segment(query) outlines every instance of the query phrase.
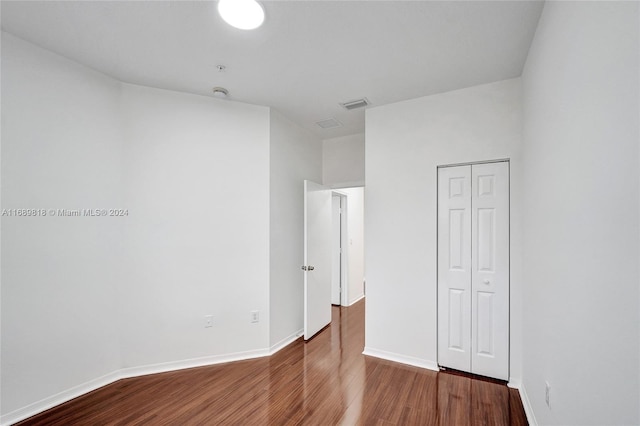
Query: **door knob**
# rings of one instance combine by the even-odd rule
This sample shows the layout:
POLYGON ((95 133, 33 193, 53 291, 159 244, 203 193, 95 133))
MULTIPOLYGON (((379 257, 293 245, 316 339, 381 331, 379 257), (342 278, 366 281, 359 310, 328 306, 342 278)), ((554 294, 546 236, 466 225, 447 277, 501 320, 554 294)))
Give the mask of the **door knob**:
POLYGON ((308 266, 308 270, 311 271, 315 269, 314 266, 310 266, 312 265, 308 266))
POLYGON ((484 279, 483 283, 487 285, 491 284, 490 283, 490 280, 488 279, 484 279))

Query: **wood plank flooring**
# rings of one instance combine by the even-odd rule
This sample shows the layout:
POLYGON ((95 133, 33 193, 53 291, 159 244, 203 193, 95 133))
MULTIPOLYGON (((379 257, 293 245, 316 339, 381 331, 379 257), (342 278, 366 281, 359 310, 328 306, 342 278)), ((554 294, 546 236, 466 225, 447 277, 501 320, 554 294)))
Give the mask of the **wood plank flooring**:
POLYGON ((364 344, 364 316, 365 302, 361 301, 351 307, 334 307, 332 324, 309 342, 297 341, 270 357, 121 380, 23 421, 20 425, 338 425, 526 425, 527 421, 517 391, 497 382, 476 379, 453 373, 436 372, 386 361, 362 355, 364 344))

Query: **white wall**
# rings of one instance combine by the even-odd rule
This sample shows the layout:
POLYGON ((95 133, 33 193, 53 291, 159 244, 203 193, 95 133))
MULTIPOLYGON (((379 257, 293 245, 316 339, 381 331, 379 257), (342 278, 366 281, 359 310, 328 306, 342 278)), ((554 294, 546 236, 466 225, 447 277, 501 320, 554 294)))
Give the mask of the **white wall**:
POLYGON ((337 138, 327 139, 322 142, 323 174, 323 184, 328 187, 335 188, 355 187, 364 185, 365 177, 365 135, 362 133, 337 138))
POLYGON ((127 277, 120 289, 123 367, 131 367, 224 354, 235 354, 268 348, 269 213, 269 108, 132 85, 123 85, 122 105, 125 121, 125 203, 131 212, 125 223, 126 271, 127 277), (250 323, 250 313, 255 309, 263 314, 259 323, 250 323), (213 315, 213 327, 204 329, 204 315, 213 315))
POLYGON ((322 179, 322 141, 293 123, 276 111, 271 109, 270 136, 270 296, 270 346, 274 349, 289 341, 303 329, 303 273, 300 268, 303 263, 303 199, 304 195, 303 182, 306 179, 318 182, 322 179))
MULTIPOLYGON (((1 351, 2 423, 15 421, 124 376, 269 354, 270 113, 268 108, 124 84, 4 33, 2 39, 2 208, 64 209, 126 208, 129 215, 123 218, 72 217, 2 218, 2 346, 1 351), (204 314, 215 317, 212 328, 204 328, 204 314), (252 310, 261 312, 259 324, 249 322, 252 310)), ((321 141, 317 140, 306 161, 315 164, 313 179, 320 180, 321 141)))
MULTIPOLYGON (((369 109, 366 114, 366 145, 365 254, 367 307, 366 318, 366 353, 432 368, 436 367, 437 358, 436 297, 436 229, 436 182, 438 165, 507 158, 511 158, 511 295, 512 299, 511 322, 512 337, 519 335, 521 316, 519 301, 521 288, 521 226, 520 222, 521 164, 521 114, 520 79, 514 79, 369 109)), ((521 353, 518 340, 512 338, 511 353, 511 377, 514 382, 519 378, 521 353)))
POLYGON ((347 304, 350 305, 359 300, 364 294, 364 191, 364 187, 357 187, 355 188, 346 188, 340 189, 340 192, 347 195, 347 227, 348 243, 347 252, 348 266, 347 277, 348 287, 347 304))
MULTIPOLYGON (((120 364, 118 328, 113 315, 118 311, 115 284, 121 280, 123 219, 119 218, 91 217, 48 217, 2 217, 2 302, 1 403, 3 415, 100 377, 117 369, 120 364)), ((122 142, 119 117, 119 83, 100 74, 22 41, 2 32, 2 209, 89 209, 122 207, 122 142)))
POLYGON ((524 388, 538 424, 640 424, 639 275, 639 129, 638 2, 547 2, 523 73, 525 160, 524 201, 525 259, 524 328, 524 388), (551 409, 545 405, 545 380, 551 384, 551 409))

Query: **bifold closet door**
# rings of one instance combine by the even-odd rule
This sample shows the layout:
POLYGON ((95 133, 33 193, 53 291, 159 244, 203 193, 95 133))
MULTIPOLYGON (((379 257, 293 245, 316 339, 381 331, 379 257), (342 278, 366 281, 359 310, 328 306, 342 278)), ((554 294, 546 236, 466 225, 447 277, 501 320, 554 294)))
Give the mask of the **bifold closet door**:
POLYGON ((438 173, 438 361, 440 365, 463 371, 471 371, 471 269, 471 166, 440 168, 438 173))
POLYGON ((438 363, 443 366, 508 381, 509 357, 509 166, 507 162, 499 162, 439 169, 438 182, 438 363))
POLYGON ((509 371, 509 164, 505 162, 474 165, 472 167, 472 296, 472 309, 471 320, 472 330, 471 373, 508 380, 509 371))

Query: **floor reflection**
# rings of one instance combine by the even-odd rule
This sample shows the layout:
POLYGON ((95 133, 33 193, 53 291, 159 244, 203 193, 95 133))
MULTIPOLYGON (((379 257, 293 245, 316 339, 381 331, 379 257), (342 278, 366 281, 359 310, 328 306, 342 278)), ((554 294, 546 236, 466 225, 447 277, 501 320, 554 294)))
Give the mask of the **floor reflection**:
MULTIPOLYGON (((279 424, 355 425, 360 424, 437 425, 467 424, 490 425, 527 424, 519 406, 514 409, 521 419, 515 422, 512 418, 510 391, 502 382, 472 378, 460 374, 435 372, 364 356, 364 303, 348 308, 333 307, 333 317, 331 325, 307 343, 300 342, 293 350, 301 352, 302 370, 297 383, 289 383, 287 391, 272 392, 271 402, 270 423, 279 424), (284 412, 281 407, 289 407, 284 412)), ((282 368, 281 362, 277 361, 278 368, 282 368)))

